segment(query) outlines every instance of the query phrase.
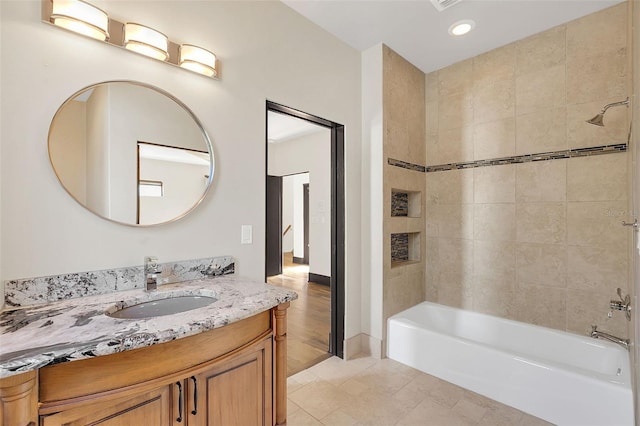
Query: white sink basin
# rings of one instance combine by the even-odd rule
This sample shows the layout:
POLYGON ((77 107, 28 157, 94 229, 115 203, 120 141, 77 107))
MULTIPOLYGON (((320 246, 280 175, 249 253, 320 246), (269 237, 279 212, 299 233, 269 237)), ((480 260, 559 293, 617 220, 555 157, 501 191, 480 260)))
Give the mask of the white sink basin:
POLYGON ((176 296, 142 303, 123 308, 107 314, 110 317, 122 319, 141 319, 145 318, 169 315, 188 311, 210 305, 218 299, 205 296, 176 296))

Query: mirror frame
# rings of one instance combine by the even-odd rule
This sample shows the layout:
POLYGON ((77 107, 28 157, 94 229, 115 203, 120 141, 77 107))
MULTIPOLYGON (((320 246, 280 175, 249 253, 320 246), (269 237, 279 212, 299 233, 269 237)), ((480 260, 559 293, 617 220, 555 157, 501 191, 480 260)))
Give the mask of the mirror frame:
POLYGON ((215 157, 212 144, 209 136, 204 127, 199 119, 189 107, 170 93, 153 85, 133 80, 108 80, 89 85, 75 92, 64 101, 57 109, 50 123, 47 138, 47 149, 49 162, 58 182, 66 192, 75 202, 94 215, 110 222, 137 228, 144 228, 167 224, 180 220, 189 214, 200 205, 211 189, 215 167, 215 157), (206 145, 210 158, 210 164, 206 187, 197 201, 189 208, 177 216, 168 220, 161 222, 146 224, 129 223, 116 220, 104 216, 92 210, 83 203, 79 201, 73 193, 66 187, 54 165, 51 154, 51 136, 54 122, 64 107, 75 99, 79 95, 93 88, 110 83, 124 83, 147 88, 167 97, 181 107, 192 119, 200 131, 206 145))

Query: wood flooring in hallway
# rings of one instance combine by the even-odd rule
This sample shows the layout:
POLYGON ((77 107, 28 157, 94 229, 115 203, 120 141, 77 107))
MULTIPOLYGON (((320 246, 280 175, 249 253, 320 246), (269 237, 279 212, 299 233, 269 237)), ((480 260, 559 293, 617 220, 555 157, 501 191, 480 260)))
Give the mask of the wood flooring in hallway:
POLYGON ((285 287, 298 292, 298 299, 292 302, 287 312, 287 344, 287 374, 290 376, 308 368, 330 357, 329 348, 330 318, 330 289, 326 286, 308 281, 308 265, 293 264, 291 253, 285 253, 282 275, 267 278, 269 284, 285 287))

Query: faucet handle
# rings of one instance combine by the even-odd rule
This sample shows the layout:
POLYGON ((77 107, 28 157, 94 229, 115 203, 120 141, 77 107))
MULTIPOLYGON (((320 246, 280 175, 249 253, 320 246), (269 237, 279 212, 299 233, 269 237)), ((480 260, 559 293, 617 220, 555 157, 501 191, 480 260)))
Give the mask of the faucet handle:
POLYGON ((147 256, 149 257, 145 257, 145 272, 150 273, 156 273, 160 272, 158 266, 158 258, 154 256, 147 256))
POLYGON ((617 310, 625 312, 625 317, 626 315, 627 320, 631 321, 631 299, 629 294, 623 296, 621 288, 617 288, 617 293, 621 301, 610 300, 610 306, 611 310, 617 310))
POLYGON ((624 296, 623 297, 621 288, 617 288, 617 293, 620 298, 620 299, 625 305, 629 305, 630 301, 630 295, 628 294, 624 296))

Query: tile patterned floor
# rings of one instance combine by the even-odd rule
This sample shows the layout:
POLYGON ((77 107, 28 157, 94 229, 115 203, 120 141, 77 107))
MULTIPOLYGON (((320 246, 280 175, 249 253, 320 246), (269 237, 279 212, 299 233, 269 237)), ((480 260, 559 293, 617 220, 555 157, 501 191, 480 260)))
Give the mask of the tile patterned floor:
POLYGON ((359 358, 346 362, 337 357, 333 357, 288 378, 288 426, 342 426, 361 425, 384 426, 390 425, 405 426, 447 426, 486 425, 533 426, 550 425, 544 421, 389 359, 378 360, 368 357, 359 358))

